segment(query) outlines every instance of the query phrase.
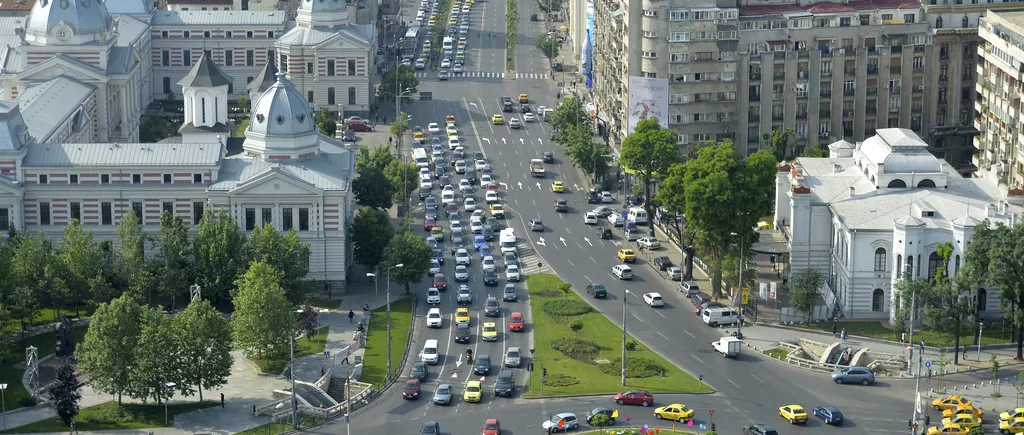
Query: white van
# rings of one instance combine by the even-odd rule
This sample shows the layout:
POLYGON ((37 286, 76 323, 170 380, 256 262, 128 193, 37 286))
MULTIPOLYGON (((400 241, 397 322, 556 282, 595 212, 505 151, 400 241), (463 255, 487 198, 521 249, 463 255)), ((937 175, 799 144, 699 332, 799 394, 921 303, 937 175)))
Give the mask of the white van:
POLYGON ((415 148, 412 152, 413 160, 418 167, 423 168, 429 168, 430 164, 430 161, 427 154, 425 149, 421 148, 415 148))
POLYGON ((452 37, 444 37, 442 43, 442 49, 447 50, 452 50, 454 45, 454 38, 452 37))
POLYGON ((516 245, 517 241, 514 229, 510 228, 506 228, 500 232, 500 236, 499 240, 501 252, 517 252, 517 247, 516 245))
POLYGON ((700 317, 704 323, 712 327, 717 327, 721 325, 735 325, 739 323, 738 318, 739 312, 736 308, 728 307, 704 309, 700 317))
POLYGON ((633 221, 637 224, 644 224, 648 223, 648 215, 645 209, 638 207, 633 207, 628 210, 627 220, 633 221))
POLYGON ((439 353, 438 340, 434 339, 430 339, 426 341, 422 351, 420 354, 421 361, 428 364, 435 365, 439 362, 439 353))

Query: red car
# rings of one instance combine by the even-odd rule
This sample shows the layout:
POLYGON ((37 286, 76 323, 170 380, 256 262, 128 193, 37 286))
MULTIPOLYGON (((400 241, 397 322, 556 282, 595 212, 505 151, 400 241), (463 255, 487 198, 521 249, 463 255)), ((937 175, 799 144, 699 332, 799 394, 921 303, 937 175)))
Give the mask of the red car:
POLYGON ((525 324, 522 313, 518 312, 513 312, 510 317, 509 324, 508 328, 510 332, 520 332, 524 331, 525 324))
POLYGON ((432 217, 428 217, 424 219, 424 222, 423 226, 425 231, 429 231, 435 227, 436 225, 436 219, 432 217))
POLYGON ((654 399, 652 394, 644 390, 633 390, 618 394, 614 398, 615 402, 620 405, 638 405, 646 407, 654 403, 654 399))
POLYGON ((418 379, 413 378, 406 381, 402 393, 404 399, 411 400, 418 399, 421 390, 420 383, 418 379))
POLYGON ((438 290, 442 291, 446 290, 447 287, 445 275, 442 273, 438 273, 433 276, 432 284, 431 286, 438 289, 438 290))
POLYGON ((486 419, 482 428, 481 435, 499 435, 501 431, 500 426, 498 419, 486 419))
POLYGON ((694 306, 694 315, 700 315, 703 309, 708 308, 717 308, 724 307, 723 304, 716 301, 710 301, 704 304, 699 304, 694 306))
POLYGON ((347 123, 348 128, 353 131, 372 131, 374 128, 374 124, 360 119, 350 119, 347 123))

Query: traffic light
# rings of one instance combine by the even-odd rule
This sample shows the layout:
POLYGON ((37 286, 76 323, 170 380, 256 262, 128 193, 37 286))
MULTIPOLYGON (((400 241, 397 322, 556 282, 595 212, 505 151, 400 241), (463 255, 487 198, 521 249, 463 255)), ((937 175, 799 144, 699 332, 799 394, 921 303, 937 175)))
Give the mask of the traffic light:
POLYGON ((716 431, 716 425, 715 423, 711 423, 711 431, 716 431))
POLYGON ((925 427, 930 425, 930 415, 925 415, 924 420, 925 427))

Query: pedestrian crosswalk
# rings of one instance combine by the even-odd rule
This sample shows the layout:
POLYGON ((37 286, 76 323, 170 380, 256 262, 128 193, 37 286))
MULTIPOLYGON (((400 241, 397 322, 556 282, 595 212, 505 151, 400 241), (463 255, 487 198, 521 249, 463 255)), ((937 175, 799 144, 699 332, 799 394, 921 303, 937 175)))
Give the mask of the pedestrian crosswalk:
POLYGON ((538 273, 542 273, 545 267, 542 263, 542 260, 537 253, 531 244, 521 238, 517 244, 517 249, 521 273, 527 276, 538 273))
MULTIPOLYGON (((449 80, 456 80, 462 78, 479 78, 502 79, 545 79, 550 78, 550 74, 540 73, 505 73, 478 71, 466 71, 461 73, 453 73, 449 80)), ((437 73, 420 71, 415 74, 416 77, 421 79, 426 78, 437 78, 437 73)))

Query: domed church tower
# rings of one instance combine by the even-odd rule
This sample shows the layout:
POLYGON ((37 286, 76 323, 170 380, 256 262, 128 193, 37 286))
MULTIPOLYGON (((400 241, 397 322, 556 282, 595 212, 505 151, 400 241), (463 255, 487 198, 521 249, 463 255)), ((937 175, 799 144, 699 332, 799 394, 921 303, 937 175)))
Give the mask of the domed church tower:
POLYGON ((292 83, 286 79, 284 72, 277 72, 277 81, 260 96, 251 115, 250 123, 245 132, 246 138, 242 147, 248 157, 270 160, 295 159, 317 155, 320 146, 319 133, 308 104, 305 99, 292 83))
POLYGON ((110 40, 112 30, 112 21, 104 2, 100 0, 37 0, 32 9, 27 20, 24 37, 29 44, 36 45, 80 45, 110 40))
POLYGON ((218 136, 227 137, 230 132, 230 128, 228 124, 228 89, 233 79, 222 71, 215 63, 209 51, 205 51, 186 76, 178 83, 182 88, 184 99, 184 121, 179 131, 184 143, 218 143, 218 136))

